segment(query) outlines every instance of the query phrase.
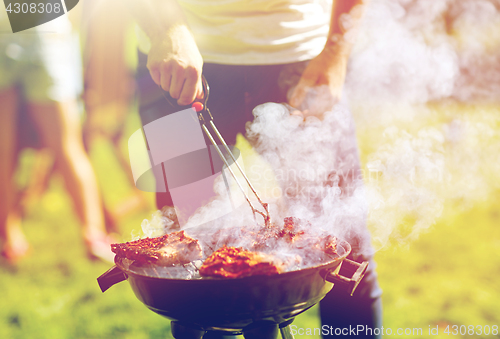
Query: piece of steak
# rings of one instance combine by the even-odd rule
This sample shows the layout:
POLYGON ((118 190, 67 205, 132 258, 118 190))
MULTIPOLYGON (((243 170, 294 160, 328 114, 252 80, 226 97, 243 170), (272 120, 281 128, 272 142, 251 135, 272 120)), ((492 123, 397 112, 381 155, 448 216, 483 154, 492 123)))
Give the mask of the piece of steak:
POLYGON ((112 244, 110 249, 119 257, 134 260, 136 264, 149 263, 153 263, 158 265, 167 266, 185 264, 202 258, 202 250, 198 241, 185 234, 183 230, 154 238, 146 238, 124 243, 112 244))
POLYGON ((216 251, 209 257, 204 262, 200 269, 200 275, 207 276, 229 278, 236 278, 257 275, 269 275, 281 273, 281 263, 277 259, 270 255, 257 252, 247 251, 241 248, 223 246, 216 251))

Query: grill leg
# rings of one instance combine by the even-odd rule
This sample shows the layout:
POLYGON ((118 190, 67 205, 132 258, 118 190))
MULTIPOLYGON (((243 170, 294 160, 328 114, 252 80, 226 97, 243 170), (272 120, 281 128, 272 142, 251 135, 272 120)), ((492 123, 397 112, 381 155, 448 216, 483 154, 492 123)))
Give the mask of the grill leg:
POLYGON ((278 324, 271 322, 261 322, 259 323, 255 323, 243 329, 243 334, 245 339, 277 339, 278 331, 278 324))
POLYGON ((171 330, 172 334, 175 339, 202 339, 205 332, 204 330, 197 329, 183 325, 178 322, 172 321, 171 324, 171 330))
POLYGON ((291 319, 279 325, 279 326, 282 339, 294 339, 294 337, 292 333, 289 325, 293 322, 294 318, 291 319))
POLYGON ((291 332, 289 325, 283 326, 285 327, 280 328, 280 331, 282 339, 294 339, 294 337, 292 333, 291 332))

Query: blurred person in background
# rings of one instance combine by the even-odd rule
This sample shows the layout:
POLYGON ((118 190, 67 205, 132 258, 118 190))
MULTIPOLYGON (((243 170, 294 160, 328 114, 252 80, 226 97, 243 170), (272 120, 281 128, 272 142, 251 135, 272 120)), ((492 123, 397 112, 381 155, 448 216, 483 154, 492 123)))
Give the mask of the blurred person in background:
POLYGON ((133 20, 127 8, 121 5, 121 0, 88 0, 83 3, 82 16, 82 33, 85 37, 84 48, 84 99, 86 116, 83 126, 83 139, 85 148, 89 154, 105 140, 112 148, 113 157, 119 162, 126 175, 132 191, 117 202, 112 204, 104 198, 104 188, 100 187, 102 205, 106 226, 109 231, 118 232, 118 225, 121 220, 133 211, 138 209, 147 210, 151 203, 146 194, 135 187, 135 183, 131 173, 128 169, 130 165, 127 155, 123 151, 122 143, 127 121, 131 114, 134 91, 133 72, 133 62, 131 56, 135 57, 135 39, 128 39, 133 32, 129 28, 133 26, 133 20))
MULTIPOLYGON (((252 111, 257 105, 269 102, 286 102, 299 109, 292 114, 322 117, 340 98, 346 74, 346 69, 356 30, 363 15, 365 4, 362 0, 337 0, 330 4, 326 1, 289 0, 285 1, 216 0, 210 1, 183 0, 132 1, 131 5, 139 24, 149 38, 149 43, 144 43, 149 74, 139 76, 140 114, 144 125, 171 113, 187 108, 197 98, 203 98, 201 75, 205 76, 211 88, 208 104, 218 127, 228 144, 234 145, 238 133, 245 134, 245 124, 253 119, 252 111), (177 100, 178 107, 172 107, 163 99, 159 86, 177 100), (314 100, 308 100, 312 95, 320 95, 314 100)), ((337 288, 332 290, 320 304, 322 323, 333 328, 347 328, 362 325, 373 329, 381 327, 381 291, 378 285, 368 229, 359 234, 353 234, 348 241, 354 246, 350 258, 357 261, 370 260, 369 270, 352 298, 337 288), (361 254, 361 248, 370 248, 367 254, 361 254)), ((170 193, 157 193, 157 207, 174 206, 170 193)), ((353 129, 351 137, 354 150, 356 137, 353 129)), ((355 160, 353 171, 360 168, 359 160, 355 160)), ((345 194, 350 194, 347 188, 350 184, 345 182, 345 194)), ((380 337, 374 333, 367 338, 380 337)))
POLYGON ((89 257, 95 259, 112 260, 113 256, 109 248, 110 240, 105 230, 96 179, 89 159, 83 147, 77 100, 81 86, 81 72, 79 43, 72 31, 71 24, 65 15, 40 26, 18 33, 11 33, 6 10, 0 10, 0 101, 0 250, 1 254, 9 263, 13 264, 28 253, 29 245, 21 229, 21 221, 14 208, 18 194, 14 179, 15 170, 19 156, 18 151, 18 130, 29 124, 27 116, 34 125, 42 146, 47 148, 53 153, 56 168, 62 175, 82 227, 82 234, 89 257), (20 120, 21 108, 25 108, 27 115, 20 120))

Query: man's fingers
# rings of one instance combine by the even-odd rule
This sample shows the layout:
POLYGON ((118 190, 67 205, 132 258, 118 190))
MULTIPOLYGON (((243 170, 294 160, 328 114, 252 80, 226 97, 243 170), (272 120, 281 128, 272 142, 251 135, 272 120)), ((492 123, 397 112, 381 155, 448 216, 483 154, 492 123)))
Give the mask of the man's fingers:
POLYGON ((171 76, 170 74, 162 74, 161 76, 161 80, 160 85, 163 90, 169 92, 169 89, 172 81, 171 76))
POLYGON ((311 79, 303 76, 293 91, 289 101, 290 105, 297 108, 298 107, 302 104, 309 90, 314 84, 315 83, 314 79, 311 79))
POLYGON ((157 69, 150 71, 150 74, 153 80, 156 84, 161 86, 161 78, 160 73, 157 69))
POLYGON ((300 83, 302 82, 299 82, 299 83, 295 88, 293 91, 291 96, 289 102, 292 107, 299 107, 305 98, 306 90, 305 86, 300 83))
POLYGON ((201 84, 201 68, 181 62, 177 60, 168 60, 164 59, 159 62, 155 62, 148 59, 150 72, 153 81, 160 86, 163 90, 168 92, 173 99, 176 99, 178 104, 182 106, 188 105, 193 102, 197 98, 203 98, 203 90, 201 84))
POLYGON ((198 92, 197 83, 198 85, 198 77, 195 69, 189 69, 185 71, 185 80, 183 85, 182 90, 178 99, 178 105, 187 105, 193 102, 198 92))
POLYGON ((202 81, 200 77, 197 82, 196 89, 196 98, 199 99, 204 99, 205 95, 203 88, 202 81))
POLYGON ((294 116, 298 116, 303 118, 304 116, 303 117, 303 112, 302 112, 299 110, 294 110, 290 112, 290 115, 294 116))
POLYGON ((183 75, 182 69, 177 69, 172 70, 172 80, 170 85, 169 92, 172 98, 177 99, 179 99, 185 80, 184 73, 183 75))

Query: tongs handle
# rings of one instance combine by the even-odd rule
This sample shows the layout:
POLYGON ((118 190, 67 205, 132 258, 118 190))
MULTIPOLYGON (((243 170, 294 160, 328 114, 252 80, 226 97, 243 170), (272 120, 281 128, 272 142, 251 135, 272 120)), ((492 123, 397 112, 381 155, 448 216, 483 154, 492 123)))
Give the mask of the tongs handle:
MULTIPOLYGON (((197 113, 203 130, 214 147, 238 186, 242 192, 246 200, 250 206, 254 215, 257 213, 263 216, 266 226, 268 226, 270 221, 270 217, 268 208, 268 204, 264 203, 253 186, 225 141, 221 134, 213 122, 213 117, 208 109, 207 104, 210 92, 210 88, 203 74, 201 78, 204 95, 202 101, 196 100, 190 105, 197 113), (236 166, 244 178, 246 182, 264 209, 265 213, 257 210, 252 204, 246 193, 229 164, 214 138, 206 126, 207 121, 212 130, 213 130, 236 166), (204 114, 208 115, 207 120, 204 115, 204 114)), ((172 103, 173 99, 168 92, 163 92, 164 96, 170 104, 174 107, 179 105, 172 103)))
POLYGON ((200 99, 195 99, 195 100, 191 105, 191 107, 196 110, 195 111, 199 113, 199 115, 204 113, 205 112, 209 114, 211 120, 213 119, 207 107, 207 103, 209 96, 210 92, 210 88, 207 81, 206 82, 206 78, 202 75, 201 79, 203 91, 203 99, 199 100, 200 99))
POLYGON ((270 217, 268 208, 268 204, 263 202, 243 170, 221 134, 214 123, 213 118, 206 104, 209 96, 209 86, 204 76, 202 74, 202 82, 204 94, 203 103, 195 102, 191 105, 198 113, 200 121, 202 124, 202 128, 213 145, 232 176, 242 192, 251 208, 253 213, 257 213, 263 216, 266 226, 268 226, 270 221, 270 217), (210 126, 215 133, 241 174, 257 199, 264 209, 265 213, 258 211, 252 204, 245 191, 241 185, 222 152, 205 124, 206 120, 205 121, 204 113, 208 114, 208 122, 210 126))

